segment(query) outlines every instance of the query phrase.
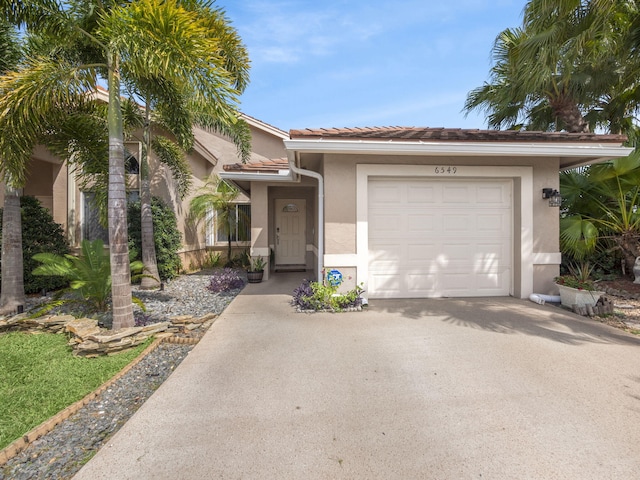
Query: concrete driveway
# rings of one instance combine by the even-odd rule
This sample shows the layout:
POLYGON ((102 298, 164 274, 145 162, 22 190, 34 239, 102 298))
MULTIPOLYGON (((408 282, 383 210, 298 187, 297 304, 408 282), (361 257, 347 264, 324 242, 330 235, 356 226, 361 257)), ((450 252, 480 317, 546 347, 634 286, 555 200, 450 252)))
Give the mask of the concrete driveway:
POLYGON ((296 315, 288 304, 289 296, 273 294, 260 285, 249 285, 218 320, 176 371, 106 446, 77 475, 75 480, 122 479, 623 479, 640 478, 640 338, 557 309, 511 298, 375 301, 365 313, 296 315))

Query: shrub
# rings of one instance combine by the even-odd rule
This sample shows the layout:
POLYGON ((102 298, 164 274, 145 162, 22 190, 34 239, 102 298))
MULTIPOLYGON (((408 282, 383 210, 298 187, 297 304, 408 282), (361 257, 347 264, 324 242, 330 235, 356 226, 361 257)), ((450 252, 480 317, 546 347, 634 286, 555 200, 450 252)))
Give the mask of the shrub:
MULTIPOLYGON (((38 310, 36 314, 41 314, 61 305, 74 303, 82 305, 92 313, 97 312, 105 312, 109 310, 111 297, 111 274, 109 253, 105 250, 102 240, 98 239, 93 241, 82 240, 82 253, 79 257, 68 254, 62 256, 49 253, 39 253, 33 257, 40 265, 34 270, 33 275, 53 275, 66 279, 70 284, 68 291, 71 295, 63 298, 62 294, 67 292, 62 291, 50 302, 38 310)), ((135 271, 142 271, 142 262, 136 261, 131 263, 131 269, 135 271)), ((133 299, 137 304, 143 307, 140 302, 133 299)))
POLYGON ((231 268, 226 268, 215 273, 211 278, 207 289, 214 293, 226 292, 243 287, 245 283, 238 271, 231 268))
POLYGON ((299 287, 294 290, 293 304, 303 310, 308 310, 321 311, 326 310, 339 312, 348 308, 356 308, 362 306, 362 301, 361 294, 365 291, 359 286, 343 294, 337 294, 338 285, 326 285, 316 282, 312 282, 305 280, 299 287))
MULTIPOLYGON (((35 276, 31 273, 40 264, 32 257, 37 254, 45 252, 60 255, 68 254, 69 250, 62 227, 54 221, 50 211, 41 205, 40 201, 34 197, 24 195, 21 200, 22 234, 24 282, 24 289, 27 294, 40 292, 43 290, 52 291, 68 286, 68 280, 57 276, 35 276)), ((2 233, 2 224, 0 220, 0 241, 2 233)), ((2 215, 2 209, 0 209, 0 219, 2 215)))
MULTIPOLYGON (((174 211, 159 198, 152 197, 152 213, 156 254, 159 275, 162 280, 169 280, 175 278, 179 273, 181 266, 181 262, 178 252, 181 247, 181 235, 177 227, 177 221, 174 211)), ((140 201, 129 204, 128 209, 129 241, 130 259, 135 260, 141 260, 141 220, 140 201)))

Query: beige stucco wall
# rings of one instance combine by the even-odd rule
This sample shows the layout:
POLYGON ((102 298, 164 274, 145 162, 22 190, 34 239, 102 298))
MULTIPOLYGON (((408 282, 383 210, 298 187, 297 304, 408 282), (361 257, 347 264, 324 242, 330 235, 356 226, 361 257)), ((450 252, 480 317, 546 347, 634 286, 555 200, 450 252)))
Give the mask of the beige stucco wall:
MULTIPOLYGON (((533 263, 533 290, 539 293, 555 293, 553 278, 558 274, 559 250, 559 208, 548 207, 548 201, 541 199, 541 189, 547 187, 559 189, 559 158, 521 157, 517 158, 497 157, 437 157, 325 154, 324 159, 325 201, 325 254, 340 256, 334 258, 346 258, 357 253, 356 217, 357 213, 356 204, 357 193, 356 186, 357 173, 356 169, 358 164, 382 165, 414 165, 489 166, 496 167, 505 166, 531 167, 533 174, 533 197, 532 201, 533 229, 532 235, 533 263)), ((515 249, 520 249, 520 218, 520 184, 514 180, 514 229, 515 249)), ((514 291, 520 292, 520 262, 516 251, 514 265, 514 291)), ((335 265, 324 265, 328 268, 335 265)), ((341 271, 346 270, 343 265, 341 271)))
MULTIPOLYGON (((178 228, 183 234, 182 241, 183 247, 180 253, 184 268, 196 267, 206 259, 207 252, 205 227, 204 222, 195 223, 189 219, 189 202, 210 174, 222 172, 224 164, 236 163, 240 161, 236 147, 229 139, 214 133, 196 128, 194 132, 198 146, 186 156, 192 172, 193 185, 190 192, 184 200, 176 196, 176 186, 169 169, 159 162, 152 152, 150 156, 150 174, 152 195, 162 198, 176 213, 178 228)), ((64 165, 44 147, 38 146, 34 152, 27 182, 23 194, 37 196, 47 208, 51 209, 55 221, 63 225, 73 246, 78 245, 81 240, 82 212, 83 197, 78 183, 64 165)), ((280 137, 254 126, 250 126, 252 134, 252 159, 281 158, 285 156, 284 145, 280 137)), ((139 143, 142 131, 137 131, 124 145, 139 158, 139 143)), ((130 175, 128 188, 133 191, 139 188, 138 175, 130 175)), ((238 202, 250 202, 249 197, 242 192, 238 198, 238 202)), ((246 249, 248 245, 241 245, 234 249, 234 254, 246 249)), ((226 244, 211 248, 226 253, 226 244)), ((4 197, 4 189, 0 187, 0 203, 4 197)), ((154 133, 166 133, 158 131, 154 133)))

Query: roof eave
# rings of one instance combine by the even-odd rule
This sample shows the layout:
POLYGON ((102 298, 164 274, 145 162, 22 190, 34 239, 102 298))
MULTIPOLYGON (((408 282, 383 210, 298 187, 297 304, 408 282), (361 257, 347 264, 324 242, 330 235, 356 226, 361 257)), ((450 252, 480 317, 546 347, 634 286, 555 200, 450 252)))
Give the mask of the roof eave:
POLYGON ((629 155, 634 149, 617 145, 594 143, 589 143, 581 145, 552 142, 536 143, 474 142, 440 142, 418 141, 407 142, 397 141, 367 141, 363 140, 353 141, 318 139, 308 140, 284 140, 286 149, 302 153, 331 153, 385 155, 423 155, 436 156, 445 155, 468 156, 516 156, 539 157, 556 157, 594 159, 603 157, 612 158, 617 158, 629 155))
POLYGON ((218 173, 221 179, 235 181, 242 181, 281 182, 293 182, 295 179, 290 169, 281 170, 276 173, 241 172, 233 172, 225 171, 218 173))

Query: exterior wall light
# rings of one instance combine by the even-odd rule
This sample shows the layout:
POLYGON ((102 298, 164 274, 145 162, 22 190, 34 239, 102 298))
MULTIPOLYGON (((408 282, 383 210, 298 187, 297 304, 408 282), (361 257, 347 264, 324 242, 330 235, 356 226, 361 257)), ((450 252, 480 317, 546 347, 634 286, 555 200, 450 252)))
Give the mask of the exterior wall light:
POLYGON ((561 205, 562 198, 558 190, 550 188, 542 188, 542 199, 549 199, 549 207, 560 207, 561 205))

